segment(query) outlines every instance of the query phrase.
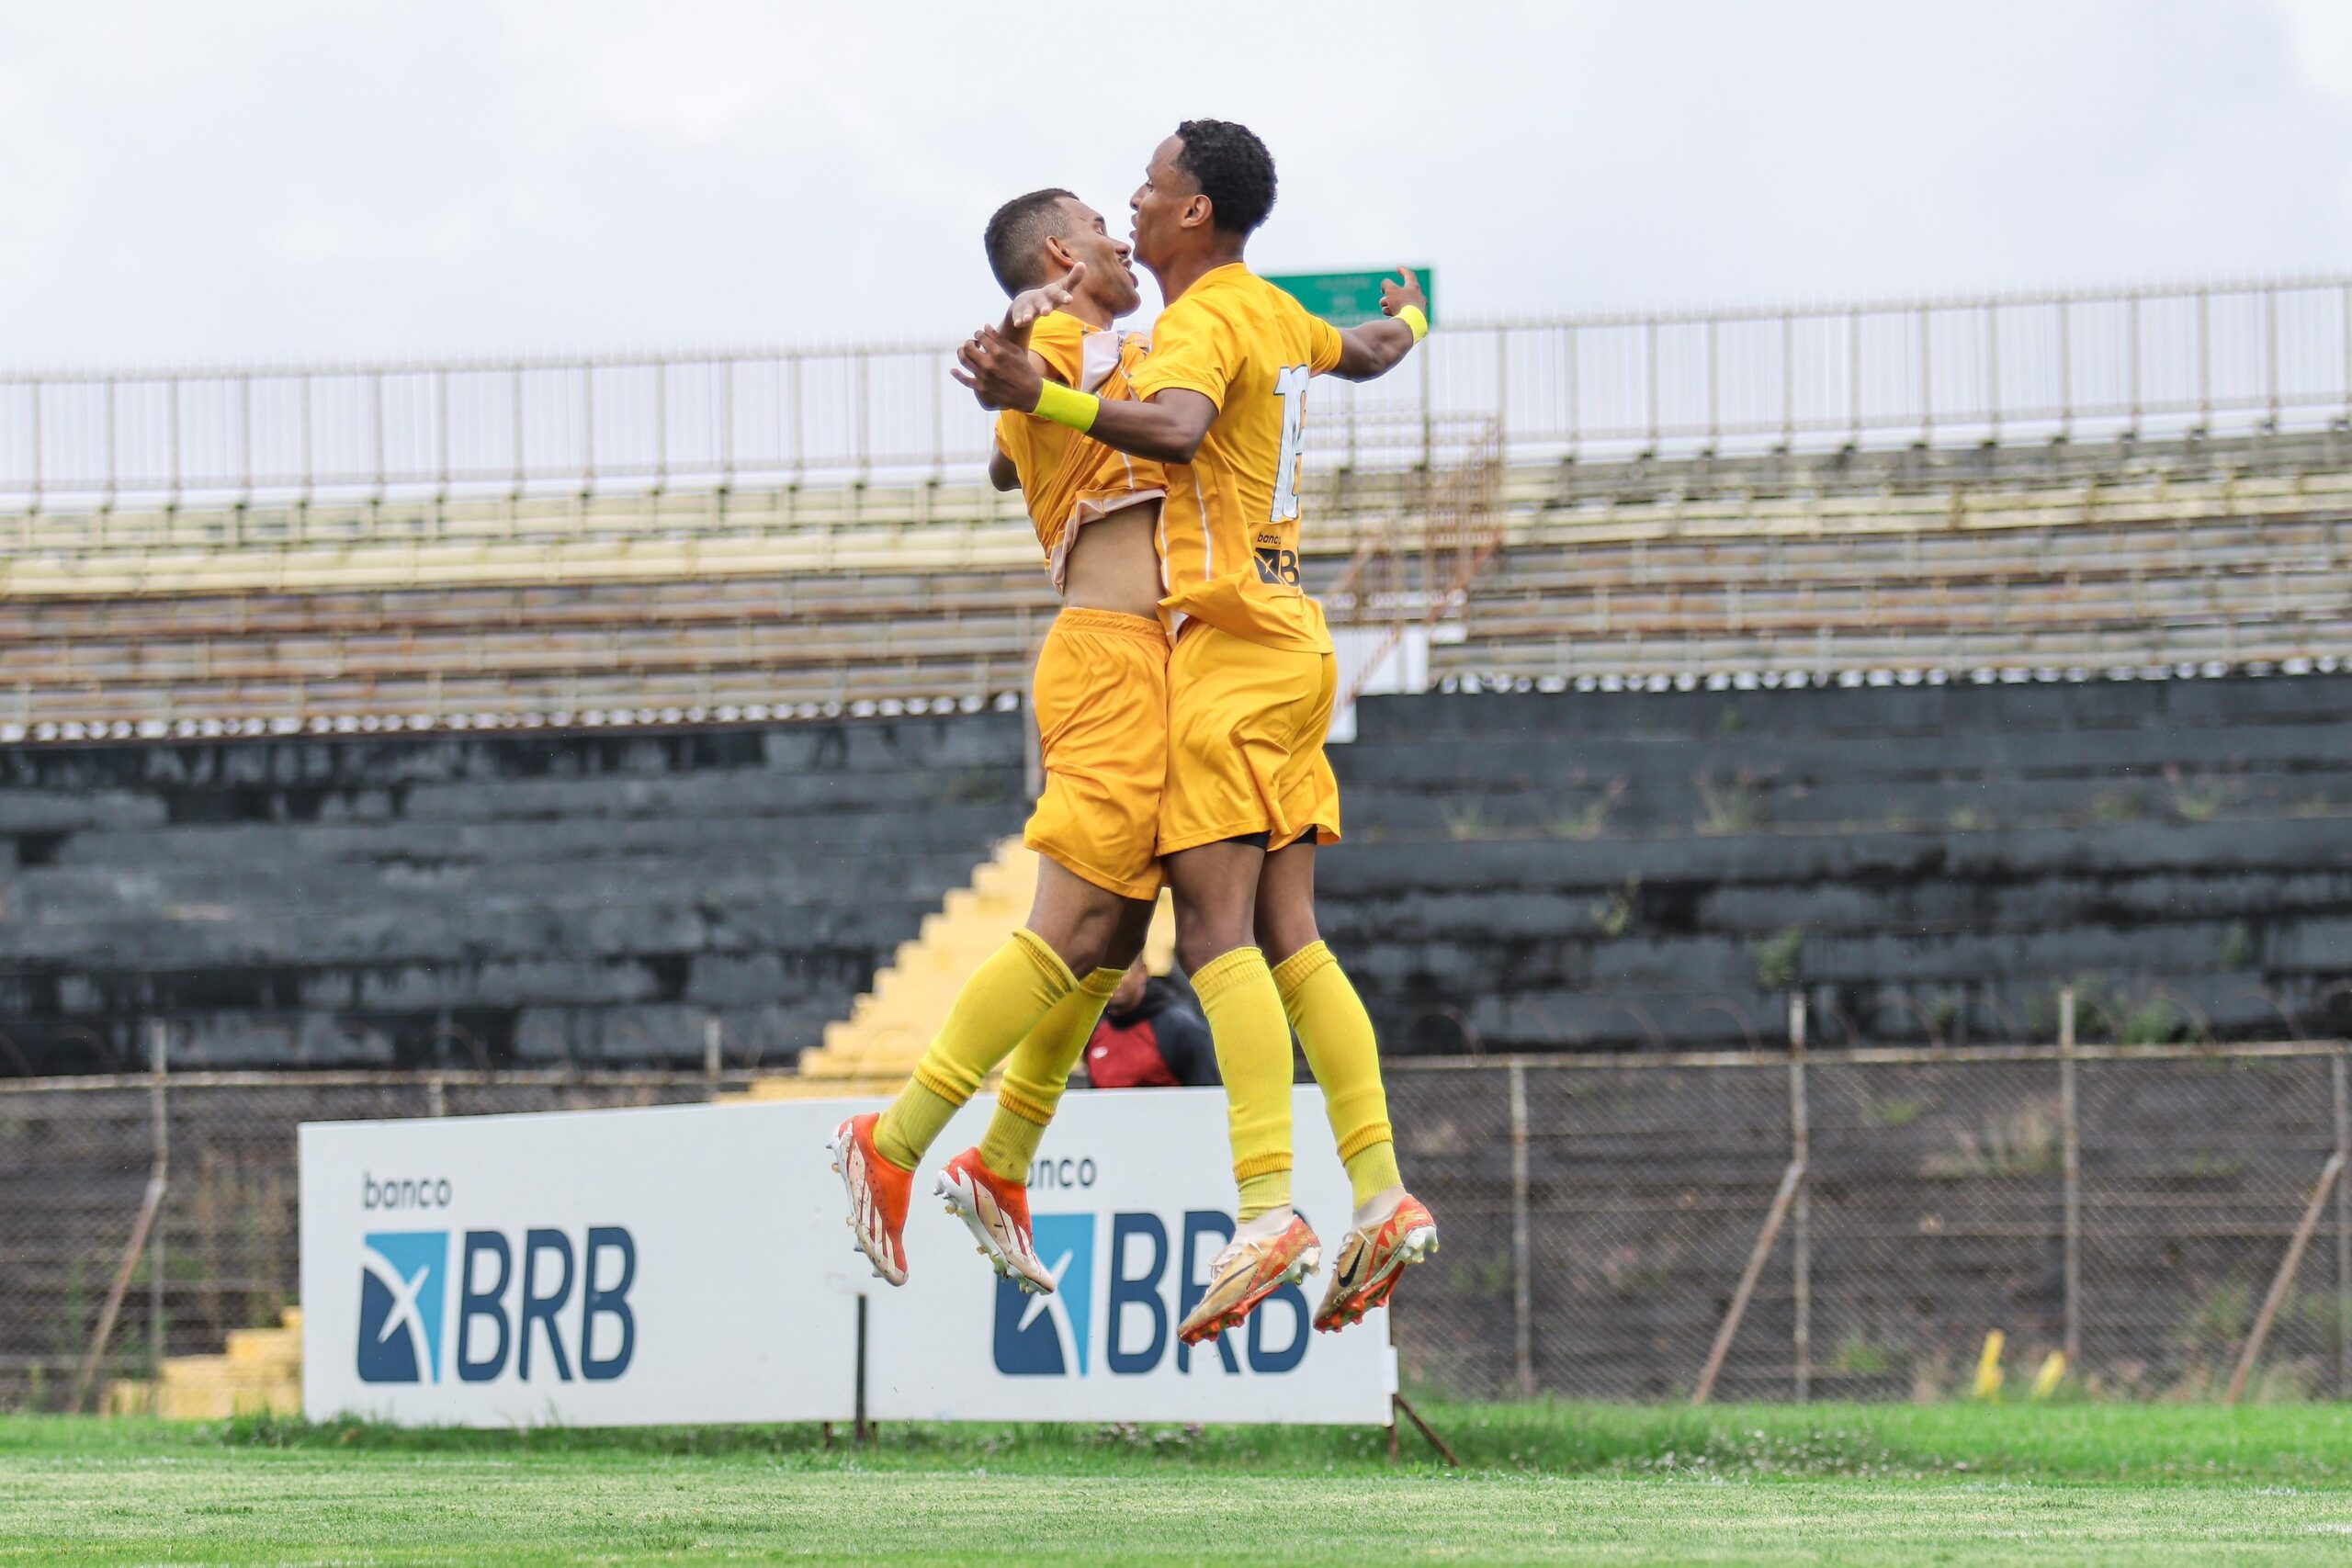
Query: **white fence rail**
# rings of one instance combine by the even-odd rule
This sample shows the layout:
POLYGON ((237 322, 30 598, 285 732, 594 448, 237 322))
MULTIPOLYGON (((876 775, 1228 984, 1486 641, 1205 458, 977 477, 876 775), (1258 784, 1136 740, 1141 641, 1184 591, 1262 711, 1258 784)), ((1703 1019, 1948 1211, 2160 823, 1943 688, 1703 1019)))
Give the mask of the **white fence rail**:
MULTIPOLYGON (((1383 382, 1319 391, 1313 458, 1324 467, 1440 462, 1492 423, 1514 457, 1807 446, 1885 446, 2322 427, 2352 420, 2352 276, 2218 285, 1445 325, 1404 373, 1383 382)), ((949 346, 889 346, 650 356, 31 373, 0 376, 0 504, 23 509, 552 489, 622 491, 917 479, 970 467, 986 454, 988 418, 948 378, 949 346)))

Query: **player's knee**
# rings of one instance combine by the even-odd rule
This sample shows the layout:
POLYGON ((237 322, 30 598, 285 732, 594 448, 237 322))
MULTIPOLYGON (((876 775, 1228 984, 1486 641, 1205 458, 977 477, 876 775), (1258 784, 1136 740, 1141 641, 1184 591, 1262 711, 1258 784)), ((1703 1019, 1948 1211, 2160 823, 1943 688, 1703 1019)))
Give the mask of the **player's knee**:
POLYGON ((1272 909, 1261 907, 1257 915, 1255 936, 1270 964, 1276 964, 1320 940, 1311 908, 1304 911, 1272 909))
MULTIPOLYGON (((1063 954, 1074 973, 1081 976, 1097 967, 1123 967, 1132 961, 1132 954, 1119 955, 1125 926, 1121 907, 1115 903, 1090 908, 1070 922, 1068 936, 1069 950, 1063 954)), ((1136 951, 1140 951, 1140 938, 1135 944, 1136 951)))
POLYGON ((1199 922, 1188 931, 1180 919, 1177 941, 1177 959, 1188 975, 1196 974, 1206 965, 1227 953, 1252 944, 1252 933, 1238 922, 1199 922))

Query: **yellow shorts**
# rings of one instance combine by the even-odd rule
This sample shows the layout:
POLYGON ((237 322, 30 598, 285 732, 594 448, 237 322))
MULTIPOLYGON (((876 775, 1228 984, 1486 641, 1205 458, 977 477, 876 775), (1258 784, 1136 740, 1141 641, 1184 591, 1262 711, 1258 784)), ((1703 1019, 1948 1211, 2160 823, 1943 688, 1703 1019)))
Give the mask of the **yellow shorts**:
POLYGON ((1271 649, 1198 621, 1185 627, 1170 662, 1169 777, 1160 809, 1159 848, 1162 855, 1263 831, 1270 850, 1283 848, 1313 829, 1322 843, 1340 838, 1339 791, 1325 751, 1338 682, 1331 654, 1271 649))
POLYGON ((1155 844, 1167 766, 1167 637, 1159 619, 1095 609, 1064 608, 1047 633, 1034 677, 1034 706, 1039 728, 1045 787, 1023 836, 1025 844, 1097 886, 1132 899, 1155 899, 1161 882, 1155 844))

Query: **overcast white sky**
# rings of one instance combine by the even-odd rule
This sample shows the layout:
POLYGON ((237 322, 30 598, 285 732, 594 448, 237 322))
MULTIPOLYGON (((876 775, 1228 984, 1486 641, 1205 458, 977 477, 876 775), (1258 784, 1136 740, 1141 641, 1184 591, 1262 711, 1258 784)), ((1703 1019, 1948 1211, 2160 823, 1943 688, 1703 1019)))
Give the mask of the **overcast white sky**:
POLYGON ((0 364, 30 367, 946 337, 993 310, 978 232, 998 200, 1040 184, 1068 184, 1121 220, 1148 149, 1186 115, 1249 121, 1276 153, 1283 195, 1251 256, 1263 269, 1433 261, 1446 312, 1476 316, 2338 270, 2352 263, 2352 0, 1739 0, 1591 3, 983 5, 959 0, 850 5, 523 0, 492 3, 22 0, 0 12, 0 129, 12 156, 0 229, 0 364))

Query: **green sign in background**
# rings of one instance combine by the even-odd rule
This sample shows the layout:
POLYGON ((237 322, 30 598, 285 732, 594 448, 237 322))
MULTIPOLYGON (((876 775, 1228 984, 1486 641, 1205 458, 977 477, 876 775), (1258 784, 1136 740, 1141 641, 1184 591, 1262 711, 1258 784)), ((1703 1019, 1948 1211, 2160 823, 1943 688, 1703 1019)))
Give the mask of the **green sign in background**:
MULTIPOLYGON (((1381 284, 1398 276, 1393 271, 1265 275, 1267 280, 1298 299, 1309 311, 1344 328, 1381 318, 1381 284)), ((1433 325, 1438 316, 1432 268, 1417 266, 1413 270, 1429 301, 1428 314, 1433 325)))

